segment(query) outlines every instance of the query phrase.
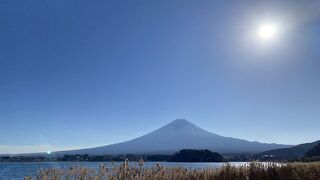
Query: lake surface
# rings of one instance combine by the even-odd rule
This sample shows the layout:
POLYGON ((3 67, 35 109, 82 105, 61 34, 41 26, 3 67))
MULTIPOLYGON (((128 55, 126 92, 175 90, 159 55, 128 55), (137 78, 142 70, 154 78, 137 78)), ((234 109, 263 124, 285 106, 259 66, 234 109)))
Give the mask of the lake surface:
MULTIPOLYGON (((108 167, 112 167, 112 162, 7 162, 0 162, 0 180, 15 179, 22 179, 26 176, 35 176, 39 169, 58 168, 67 169, 71 167, 78 166, 90 168, 98 170, 100 164, 103 163, 108 167)), ((182 167, 190 169, 195 169, 214 168, 223 166, 226 163, 184 163, 162 162, 145 162, 144 165, 146 168, 155 166, 157 163, 163 166, 170 167, 182 167)), ((229 164, 238 166, 241 165, 246 164, 246 162, 229 162, 229 164)), ((115 162, 114 166, 119 166, 124 162, 115 162)), ((130 162, 130 166, 137 166, 138 163, 130 162)))

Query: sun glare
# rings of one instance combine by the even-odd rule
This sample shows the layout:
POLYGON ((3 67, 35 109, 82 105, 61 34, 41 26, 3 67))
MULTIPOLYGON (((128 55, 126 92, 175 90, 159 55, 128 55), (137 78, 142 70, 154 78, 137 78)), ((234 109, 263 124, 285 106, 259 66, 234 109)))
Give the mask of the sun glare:
POLYGON ((276 26, 272 24, 263 24, 259 27, 258 32, 259 37, 265 40, 268 40, 274 38, 275 34, 277 30, 276 26))

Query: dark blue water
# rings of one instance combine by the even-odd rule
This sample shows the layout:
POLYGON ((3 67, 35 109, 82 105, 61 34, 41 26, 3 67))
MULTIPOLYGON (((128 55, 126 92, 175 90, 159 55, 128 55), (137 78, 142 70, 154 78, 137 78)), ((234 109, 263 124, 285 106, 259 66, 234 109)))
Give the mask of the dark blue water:
MULTIPOLYGON (((112 167, 112 162, 32 162, 24 163, 20 162, 16 163, 14 162, 6 163, 2 162, 0 165, 0 180, 15 179, 22 179, 26 176, 35 176, 39 169, 58 168, 68 169, 68 168, 76 166, 87 167, 87 168, 98 169, 100 164, 103 163, 108 167, 112 167)), ((210 168, 221 167, 225 163, 183 163, 161 162, 145 162, 143 167, 153 167, 158 163, 163 166, 170 167, 181 167, 193 169, 210 168)), ((230 165, 237 165, 246 164, 245 162, 231 162, 230 165)), ((122 162, 114 162, 114 166, 122 165, 122 162)), ((137 163, 131 162, 129 166, 137 166, 137 163)))

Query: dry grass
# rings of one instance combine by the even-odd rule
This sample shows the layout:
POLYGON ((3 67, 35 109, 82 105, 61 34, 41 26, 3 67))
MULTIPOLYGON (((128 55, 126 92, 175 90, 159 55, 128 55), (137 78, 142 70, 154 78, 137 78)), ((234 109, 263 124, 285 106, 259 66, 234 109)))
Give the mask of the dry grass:
POLYGON ((130 167, 128 161, 126 161, 119 167, 111 167, 107 168, 105 165, 101 164, 98 171, 91 169, 79 167, 71 168, 67 170, 57 169, 52 169, 40 170, 37 176, 33 178, 27 177, 24 179, 51 180, 56 180, 60 179, 71 180, 186 180, 184 179, 196 180, 270 180, 320 180, 320 162, 306 163, 290 163, 284 164, 251 162, 249 165, 233 166, 227 164, 219 168, 213 168, 192 170, 190 169, 175 167, 164 167, 157 165, 152 168, 143 168, 143 161, 140 161, 138 167, 130 167))

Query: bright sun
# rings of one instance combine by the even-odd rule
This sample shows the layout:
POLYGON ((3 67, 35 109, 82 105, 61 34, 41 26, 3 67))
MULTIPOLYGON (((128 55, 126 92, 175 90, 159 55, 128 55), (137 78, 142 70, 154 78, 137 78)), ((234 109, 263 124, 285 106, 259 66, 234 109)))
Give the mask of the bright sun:
POLYGON ((275 25, 271 24, 263 24, 259 27, 258 32, 259 37, 265 40, 268 40, 274 38, 275 34, 277 31, 277 29, 275 25))

